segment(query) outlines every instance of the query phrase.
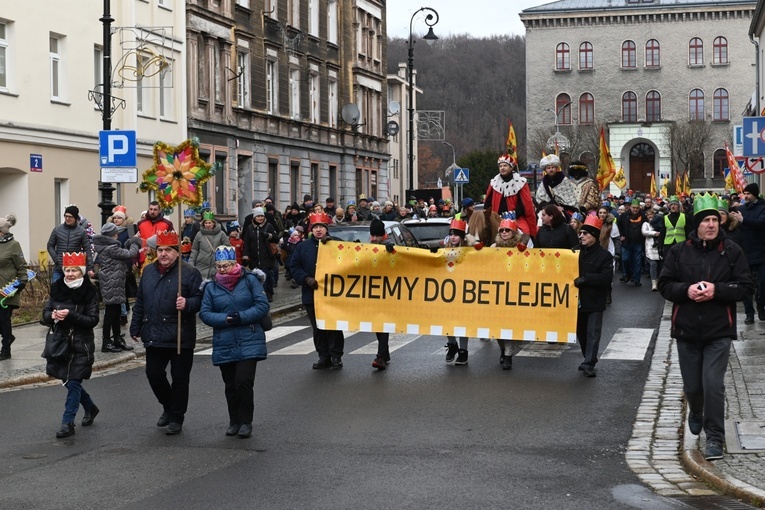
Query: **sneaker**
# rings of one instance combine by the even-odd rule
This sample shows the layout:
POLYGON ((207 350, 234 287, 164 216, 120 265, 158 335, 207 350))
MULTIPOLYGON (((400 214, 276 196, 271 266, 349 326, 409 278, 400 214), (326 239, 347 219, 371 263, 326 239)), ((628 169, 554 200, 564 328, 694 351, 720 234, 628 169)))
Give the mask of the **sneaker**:
POLYGON ((177 435, 181 433, 182 431, 182 424, 180 423, 174 422, 170 422, 166 430, 166 435, 177 435))
POLYGON ((744 322, 744 324, 754 324, 754 315, 752 314, 750 315, 746 315, 744 322))
POLYGON ((634 284, 635 287, 639 287, 643 285, 642 284, 640 281, 636 281, 634 284))
POLYGON ((386 369, 389 362, 390 361, 387 361, 382 357, 378 355, 372 363, 372 366, 380 370, 384 370, 386 369))
POLYGON ((713 440, 708 440, 706 445, 705 456, 705 460, 717 460, 723 458, 723 449, 721 443, 713 440))
POLYGON ((622 276, 619 280, 620 282, 627 283, 629 281, 629 277, 625 276, 622 276))
POLYGON ((695 435, 699 435, 702 430, 703 422, 703 413, 697 413, 689 412, 688 419, 688 423, 691 433, 695 435))
POLYGON ((596 369, 591 366, 587 365, 583 367, 583 369, 584 375, 588 378, 595 378, 597 375, 596 369))
POLYGON ((451 363, 455 361, 455 358, 458 352, 458 348, 456 344, 447 344, 446 364, 447 363, 451 363))
POLYGON ((466 365, 468 362, 468 351, 465 349, 459 349, 456 361, 455 360, 455 365, 466 365))

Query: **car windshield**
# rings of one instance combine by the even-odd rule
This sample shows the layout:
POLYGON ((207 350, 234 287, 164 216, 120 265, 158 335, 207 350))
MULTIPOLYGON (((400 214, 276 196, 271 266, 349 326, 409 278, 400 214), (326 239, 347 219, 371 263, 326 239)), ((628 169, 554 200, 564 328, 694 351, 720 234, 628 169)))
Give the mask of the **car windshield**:
POLYGON ((357 229, 349 228, 333 228, 329 229, 329 233, 332 238, 345 241, 353 242, 370 243, 370 234, 368 225, 357 229))
POLYGON ((405 226, 410 230, 417 240, 419 242, 434 240, 441 240, 448 234, 449 228, 449 223, 409 223, 405 226))

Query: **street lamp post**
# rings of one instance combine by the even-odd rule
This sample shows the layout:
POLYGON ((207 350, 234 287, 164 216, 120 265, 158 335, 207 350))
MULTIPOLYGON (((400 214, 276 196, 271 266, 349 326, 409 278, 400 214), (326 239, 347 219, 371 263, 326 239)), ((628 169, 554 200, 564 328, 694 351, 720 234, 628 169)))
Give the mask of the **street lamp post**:
MULTIPOLYGON (((103 5, 104 11, 103 15, 100 19, 103 25, 103 98, 102 127, 105 132, 111 129, 112 106, 111 83, 111 23, 115 20, 111 17, 110 10, 110 0, 104 0, 103 5)), ((116 204, 112 200, 115 187, 109 182, 105 182, 99 181, 98 186, 100 193, 100 201, 98 205, 101 210, 101 225, 105 224, 113 209, 116 204)))
POLYGON ((421 12, 427 12, 425 19, 425 23, 429 28, 428 33, 422 38, 429 44, 438 39, 434 32, 432 27, 439 22, 439 16, 436 10, 429 7, 423 7, 414 12, 410 20, 410 26, 408 44, 408 134, 409 147, 408 160, 409 181, 410 191, 416 189, 417 185, 414 181, 414 95, 413 79, 414 67, 414 39, 412 31, 414 18, 421 12))

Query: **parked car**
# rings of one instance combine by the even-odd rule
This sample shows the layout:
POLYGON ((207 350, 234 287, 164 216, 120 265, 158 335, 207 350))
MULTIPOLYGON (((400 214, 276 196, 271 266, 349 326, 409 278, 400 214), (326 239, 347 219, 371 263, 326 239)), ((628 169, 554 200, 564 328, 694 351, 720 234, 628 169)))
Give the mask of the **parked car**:
POLYGON ((440 247, 440 243, 448 236, 451 220, 450 218, 426 218, 422 219, 414 219, 404 220, 402 223, 415 237, 419 246, 434 251, 440 247))
MULTIPOLYGON (((328 231, 330 236, 336 239, 353 242, 370 243, 370 232, 369 232, 371 221, 361 221, 359 222, 332 224, 328 226, 328 231)), ((419 247, 418 243, 415 237, 406 226, 394 221, 384 221, 385 227, 385 231, 389 238, 393 240, 394 244, 400 246, 419 247)))

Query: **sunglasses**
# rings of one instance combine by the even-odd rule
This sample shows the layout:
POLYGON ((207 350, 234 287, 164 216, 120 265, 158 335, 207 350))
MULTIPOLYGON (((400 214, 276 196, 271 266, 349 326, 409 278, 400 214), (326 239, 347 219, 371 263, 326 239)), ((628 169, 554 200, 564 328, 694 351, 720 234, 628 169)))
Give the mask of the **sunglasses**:
POLYGON ((506 232, 512 232, 512 229, 500 229, 497 231, 501 233, 506 232))

